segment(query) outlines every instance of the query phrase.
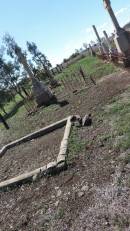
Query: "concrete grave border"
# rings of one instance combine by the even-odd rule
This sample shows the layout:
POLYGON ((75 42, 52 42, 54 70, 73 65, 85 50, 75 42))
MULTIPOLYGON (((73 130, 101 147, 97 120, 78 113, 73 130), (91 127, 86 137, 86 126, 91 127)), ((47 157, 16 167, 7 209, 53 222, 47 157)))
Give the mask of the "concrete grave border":
POLYGON ((65 126, 66 125, 63 138, 61 142, 59 153, 57 157, 56 161, 48 163, 47 165, 41 167, 34 170, 17 176, 8 180, 4 181, 0 183, 0 190, 2 190, 9 187, 13 187, 27 182, 31 182, 41 177, 49 174, 53 174, 62 170, 67 166, 67 153, 68 141, 71 129, 72 123, 72 118, 78 119, 80 117, 78 116, 70 116, 66 118, 50 125, 35 132, 23 137, 4 146, 0 151, 0 157, 2 157, 6 152, 8 150, 16 146, 36 138, 40 137, 49 133, 57 129, 65 126))

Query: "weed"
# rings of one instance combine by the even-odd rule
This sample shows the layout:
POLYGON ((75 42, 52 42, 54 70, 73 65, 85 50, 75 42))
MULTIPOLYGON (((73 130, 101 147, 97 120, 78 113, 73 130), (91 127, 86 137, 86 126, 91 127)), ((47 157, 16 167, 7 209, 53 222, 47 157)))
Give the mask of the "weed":
POLYGON ((129 94, 129 90, 128 89, 125 93, 120 96, 120 98, 114 98, 113 102, 105 107, 105 110, 104 117, 109 123, 111 127, 112 132, 113 144, 114 148, 118 148, 122 150, 128 150, 126 149, 130 148, 130 104, 128 99, 127 101, 127 98, 129 94))
POLYGON ((125 158, 124 162, 126 163, 124 164, 129 164, 130 162, 130 154, 128 154, 125 158))
POLYGON ((85 146, 86 143, 80 139, 78 132, 78 128, 77 127, 73 127, 71 133, 69 140, 68 151, 69 155, 68 156, 68 160, 71 161, 76 155, 80 153, 84 150, 85 146))
POLYGON ((65 213, 63 208, 59 208, 56 214, 55 215, 55 219, 62 219, 65 213))

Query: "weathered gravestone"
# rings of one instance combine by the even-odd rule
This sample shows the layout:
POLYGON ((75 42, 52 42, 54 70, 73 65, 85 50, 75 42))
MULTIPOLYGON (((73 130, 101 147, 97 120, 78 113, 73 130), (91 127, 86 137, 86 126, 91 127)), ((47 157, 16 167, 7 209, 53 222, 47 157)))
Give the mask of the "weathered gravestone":
POLYGON ((115 29, 114 38, 115 44, 119 54, 120 54, 124 55, 125 59, 124 58, 124 63, 126 66, 130 65, 130 35, 128 31, 127 31, 123 28, 121 28, 115 15, 113 9, 112 9, 110 0, 103 0, 104 5, 105 9, 107 9, 108 12, 113 23, 115 29))

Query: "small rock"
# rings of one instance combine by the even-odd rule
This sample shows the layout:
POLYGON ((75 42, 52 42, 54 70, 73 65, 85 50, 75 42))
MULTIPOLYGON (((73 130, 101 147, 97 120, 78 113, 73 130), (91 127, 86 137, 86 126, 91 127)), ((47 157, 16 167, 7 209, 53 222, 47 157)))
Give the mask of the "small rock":
POLYGON ((63 192, 59 189, 57 192, 57 197, 60 197, 62 193, 63 192))
POLYGON ((66 202, 69 200, 68 196, 64 196, 63 200, 66 202))
POLYGON ((54 199, 55 197, 55 195, 52 195, 51 198, 54 199))
POLYGON ((121 153, 119 156, 119 159, 125 159, 126 157, 126 152, 123 152, 125 153, 121 153))
POLYGON ((55 203, 56 208, 59 204, 59 200, 55 202, 55 203))
POLYGON ((82 120, 82 126, 91 126, 92 125, 92 121, 91 114, 87 115, 86 114, 82 120))
POLYGON ((3 180, 7 180, 8 176, 4 176, 3 180))
POLYGON ((83 191, 79 191, 81 192, 78 192, 78 196, 79 198, 83 197, 85 193, 83 191))
POLYGON ((104 147, 105 146, 104 143, 100 143, 99 146, 100 147, 104 147))
POLYGON ((81 191, 88 191, 89 188, 88 185, 84 185, 81 189, 81 191))
POLYGON ((38 174, 35 174, 32 179, 33 181, 34 182, 38 180, 38 174))
POLYGON ((130 170, 130 164, 129 162, 126 166, 126 169, 130 170))

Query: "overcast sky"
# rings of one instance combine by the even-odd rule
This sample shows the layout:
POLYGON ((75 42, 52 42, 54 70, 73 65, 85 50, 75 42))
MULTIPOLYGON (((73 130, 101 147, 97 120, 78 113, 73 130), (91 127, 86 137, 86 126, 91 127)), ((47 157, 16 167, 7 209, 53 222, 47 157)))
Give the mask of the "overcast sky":
MULTIPOLYGON (((107 12, 104 8, 102 0, 0 0, 0 6, 1 10, 0 15, 0 35, 1 39, 5 32, 9 32, 15 39, 19 45, 25 48, 27 39, 29 41, 34 41, 38 46, 41 51, 45 53, 54 65, 62 61, 64 58, 69 56, 76 48, 80 48, 83 44, 95 39, 95 36, 91 28, 91 25, 95 24, 102 36, 102 30, 106 29, 108 33, 111 33, 113 30, 111 21, 107 12)), ((130 0, 111 0, 111 3, 121 25, 123 25, 130 21, 130 0)))

